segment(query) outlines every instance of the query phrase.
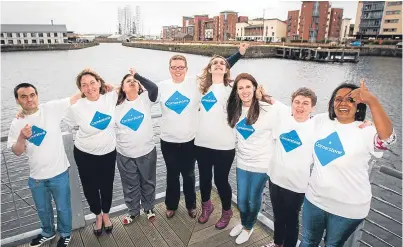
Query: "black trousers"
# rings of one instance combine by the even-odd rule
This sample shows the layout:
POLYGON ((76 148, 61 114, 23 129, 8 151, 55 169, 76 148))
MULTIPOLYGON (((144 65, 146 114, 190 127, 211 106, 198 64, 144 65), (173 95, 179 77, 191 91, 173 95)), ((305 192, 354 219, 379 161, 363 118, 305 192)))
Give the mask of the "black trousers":
POLYGON ((275 184, 270 181, 269 185, 270 195, 274 216, 274 243, 278 245, 284 244, 284 247, 295 247, 298 240, 299 226, 299 213, 301 209, 303 202, 305 194, 303 193, 297 193, 286 189, 279 186, 275 184))
POLYGON ((184 143, 175 143, 167 142, 161 139, 161 150, 165 161, 167 173, 166 194, 165 200, 166 208, 169 210, 177 210, 180 198, 180 180, 179 176, 182 175, 183 181, 183 191, 187 210, 188 209, 196 209, 195 176, 195 151, 194 140, 184 143))
POLYGON ((74 155, 82 185, 84 194, 90 207, 90 211, 98 216, 102 212, 108 214, 112 203, 113 185, 115 173, 116 155, 116 150, 104 155, 93 155, 82 151, 74 147, 74 155))
POLYGON ((232 190, 228 180, 229 173, 235 156, 235 149, 229 150, 219 150, 211 149, 203 147, 196 146, 196 158, 198 165, 201 197, 203 202, 210 200, 212 186, 213 170, 214 168, 214 182, 221 200, 223 210, 228 210, 231 208, 232 190))

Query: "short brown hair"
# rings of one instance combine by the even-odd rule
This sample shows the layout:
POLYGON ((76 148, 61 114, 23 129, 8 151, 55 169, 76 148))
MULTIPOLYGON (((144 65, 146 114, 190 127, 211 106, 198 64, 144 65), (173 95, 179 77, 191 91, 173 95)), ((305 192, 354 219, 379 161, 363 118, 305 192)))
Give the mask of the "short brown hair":
POLYGON ((305 87, 301 87, 294 92, 293 93, 291 97, 292 101, 291 102, 298 96, 303 96, 311 99, 311 102, 312 106, 316 106, 317 101, 317 97, 315 93, 310 89, 305 87))
POLYGON ((180 55, 175 55, 171 57, 169 62, 169 66, 171 66, 171 62, 174 60, 180 60, 184 61, 185 65, 186 68, 187 66, 187 61, 185 57, 186 56, 180 55))
MULTIPOLYGON (((105 94, 106 92, 105 86, 105 82, 100 76, 100 75, 93 70, 88 68, 86 68, 77 75, 76 80, 76 84, 79 90, 81 90, 81 80, 84 75, 90 75, 94 77, 95 79, 101 83, 100 92, 100 94, 105 94)), ((82 93, 82 97, 85 97, 84 93, 83 95, 82 93)))

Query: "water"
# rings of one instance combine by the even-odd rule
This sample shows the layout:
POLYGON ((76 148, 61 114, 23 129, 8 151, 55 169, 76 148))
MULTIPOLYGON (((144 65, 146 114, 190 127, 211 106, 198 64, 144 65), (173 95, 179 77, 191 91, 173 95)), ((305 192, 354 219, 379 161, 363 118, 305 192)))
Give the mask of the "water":
MULTIPOLYGON (((96 70, 107 83, 119 84, 122 78, 128 71, 129 67, 135 67, 138 73, 156 82, 169 78, 168 64, 169 58, 175 53, 125 47, 120 44, 102 44, 98 46, 80 50, 2 53, 1 60, 2 69, 1 78, 1 95, 2 99, 1 112, 2 123, 1 128, 1 136, 6 136, 11 121, 18 109, 13 94, 13 87, 21 82, 29 82, 37 86, 40 101, 45 102, 49 100, 67 97, 77 92, 75 77, 83 68, 90 67, 96 70)), ((359 83, 360 78, 364 78, 369 89, 377 96, 392 120, 399 140, 391 149, 393 153, 387 151, 380 163, 397 169, 402 170, 402 78, 402 60, 398 58, 374 57, 361 57, 359 64, 327 64, 277 59, 265 59, 241 60, 232 68, 231 73, 233 78, 241 72, 251 73, 265 88, 268 93, 286 103, 290 102, 290 95, 296 88, 304 86, 314 89, 318 96, 317 113, 326 111, 329 98, 333 89, 342 82, 347 81, 359 83)), ((207 63, 210 58, 196 55, 185 54, 188 60, 188 75, 197 75, 207 63)), ((401 181, 377 174, 376 181, 401 192, 401 181)), ((401 198, 392 197, 388 194, 378 191, 375 187, 374 194, 401 207, 401 198)), ((397 219, 401 220, 401 211, 397 212, 391 211, 390 215, 397 219)), ((401 226, 395 226, 393 231, 401 235, 401 226)), ((159 111, 158 106, 153 111, 159 111)), ((372 216, 380 220, 379 216, 372 216)))

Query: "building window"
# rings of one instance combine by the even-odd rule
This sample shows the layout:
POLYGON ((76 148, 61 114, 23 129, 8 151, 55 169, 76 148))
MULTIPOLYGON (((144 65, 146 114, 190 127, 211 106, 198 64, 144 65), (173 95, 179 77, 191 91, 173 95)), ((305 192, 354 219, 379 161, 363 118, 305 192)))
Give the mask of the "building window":
POLYGON ((402 5, 402 1, 396 1, 392 2, 388 2, 388 6, 391 6, 402 5))
POLYGON ((5 41, 3 40, 1 40, 1 44, 5 44, 5 41))
POLYGON ((42 39, 40 39, 39 42, 40 44, 44 44, 44 40, 42 39))
POLYGON ((39 37, 44 37, 43 33, 39 33, 39 37))
POLYGON ((59 35, 56 33, 54 33, 54 37, 57 37, 59 35))
POLYGON ((396 32, 396 28, 390 28, 388 29, 383 29, 384 32, 396 32))
POLYGON ((37 39, 36 41, 35 39, 30 42, 33 44, 37 44, 37 39))
POLYGON ((8 40, 8 44, 13 44, 13 40, 8 40))
POLYGON ((28 44, 28 40, 24 40, 24 44, 28 44))
POLYGON ((22 33, 17 33, 17 37, 22 37, 21 34, 22 33))
POLYGON ((393 11, 386 11, 386 15, 393 15, 400 14, 401 11, 399 10, 395 10, 393 11))
POLYGON ((23 37, 26 38, 27 37, 27 33, 23 33, 23 37))
POLYGON ((7 33, 7 37, 12 38, 12 33, 7 33))
POLYGON ((31 37, 37 37, 37 33, 31 33, 31 37))
POLYGON ((49 44, 51 44, 51 39, 48 39, 47 42, 49 44))
POLYGON ((385 23, 398 23, 399 21, 399 19, 389 19, 385 20, 385 23))
POLYGON ((22 44, 21 40, 17 40, 17 44, 22 44))

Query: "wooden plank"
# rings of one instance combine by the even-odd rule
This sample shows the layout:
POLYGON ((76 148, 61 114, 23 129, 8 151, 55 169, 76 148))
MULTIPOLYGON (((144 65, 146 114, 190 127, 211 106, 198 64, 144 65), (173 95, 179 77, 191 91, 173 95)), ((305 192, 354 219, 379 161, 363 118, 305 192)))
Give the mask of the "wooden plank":
POLYGON ((271 242, 273 241, 273 237, 272 236, 268 236, 268 237, 262 239, 249 245, 246 246, 249 247, 260 247, 266 245, 267 245, 271 242))
POLYGON ((169 245, 165 242, 164 238, 160 235, 158 231, 150 221, 145 217, 139 217, 138 221, 137 221, 141 229, 148 240, 153 247, 169 247, 169 245))
POLYGON ((113 223, 114 227, 112 234, 114 238, 117 245, 117 246, 122 247, 133 247, 135 246, 132 242, 120 220, 118 217, 116 217, 111 219, 112 223, 113 223))
POLYGON ((161 203, 155 206, 156 211, 169 225, 178 236, 181 240, 186 246, 189 241, 192 234, 192 231, 188 229, 188 227, 177 217, 173 217, 169 219, 165 217, 165 204, 161 203))
POLYGON ((118 246, 115 242, 114 238, 113 238, 112 234, 108 234, 103 231, 102 235, 98 237, 98 240, 101 246, 106 247, 118 247, 118 246))
MULTIPOLYGON (((131 239, 132 243, 137 247, 152 247, 152 246, 143 233, 140 227, 137 222, 138 222, 138 218, 128 225, 123 225, 123 228, 126 230, 127 234, 131 239)), ((122 216, 118 218, 120 222, 122 220, 124 216, 122 216)), ((139 216, 142 217, 144 217, 144 215, 139 216)))
POLYGON ((231 220, 227 228, 220 230, 216 229, 214 225, 193 233, 193 234, 189 242, 189 246, 195 247, 199 247, 205 246, 214 247, 224 243, 228 241, 230 237, 229 233, 233 227, 239 223, 239 221, 237 220, 231 220))
POLYGON ((89 247, 93 247, 100 246, 98 239, 94 234, 93 232, 93 228, 92 224, 91 224, 79 230, 80 235, 83 242, 84 246, 89 247))
POLYGON ((169 246, 172 247, 184 247, 185 245, 174 231, 165 220, 166 216, 162 216, 158 213, 156 213, 156 215, 155 219, 153 223, 154 226, 164 239, 169 246))
POLYGON ((69 246, 74 247, 84 247, 84 244, 81 238, 81 236, 79 232, 79 230, 76 230, 72 232, 71 238, 69 244, 69 246))

